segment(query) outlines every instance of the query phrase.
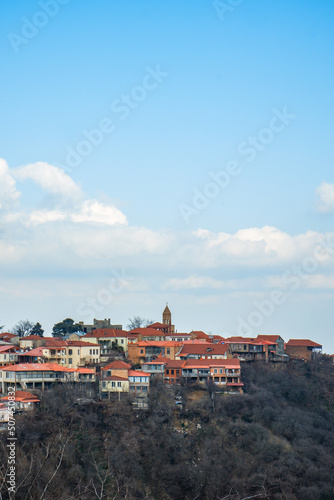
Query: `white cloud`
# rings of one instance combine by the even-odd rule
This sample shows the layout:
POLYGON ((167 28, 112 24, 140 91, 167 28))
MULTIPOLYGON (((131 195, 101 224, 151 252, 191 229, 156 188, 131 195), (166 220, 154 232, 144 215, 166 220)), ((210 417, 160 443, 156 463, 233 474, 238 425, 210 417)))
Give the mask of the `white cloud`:
POLYGON ((74 213, 72 214, 71 219, 75 222, 83 223, 88 222, 99 223, 107 225, 122 224, 127 224, 127 220, 125 215, 119 210, 113 206, 98 202, 97 200, 88 200, 83 203, 80 212, 74 213))
POLYGON ((118 224, 127 224, 127 218, 122 212, 115 207, 95 200, 87 200, 73 209, 59 209, 47 210, 47 209, 32 211, 28 219, 27 224, 32 225, 46 224, 51 222, 68 221, 80 224, 97 224, 111 226, 118 224))
POLYGON ((334 212, 334 184, 326 183, 328 182, 324 182, 316 189, 316 193, 318 197, 318 202, 317 207, 320 212, 327 213, 334 212))
POLYGON ((10 172, 9 168, 6 161, 0 158, 0 210, 8 208, 14 204, 18 200, 20 196, 20 192, 16 188, 16 183, 10 172))
POLYGON ((83 194, 81 188, 75 183, 73 179, 60 168, 49 164, 45 162, 36 162, 36 163, 25 165, 12 170, 12 172, 16 179, 22 181, 30 179, 42 187, 47 192, 59 198, 63 201, 71 201, 76 202, 82 198, 83 194))

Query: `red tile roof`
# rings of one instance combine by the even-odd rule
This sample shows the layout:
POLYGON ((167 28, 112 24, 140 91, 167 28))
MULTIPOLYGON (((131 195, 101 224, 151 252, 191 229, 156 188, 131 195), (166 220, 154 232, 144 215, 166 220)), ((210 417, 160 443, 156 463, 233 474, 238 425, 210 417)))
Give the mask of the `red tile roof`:
POLYGON ((217 355, 225 355, 229 348, 229 344, 216 344, 205 342, 206 343, 200 342, 202 343, 190 344, 188 343, 183 346, 181 350, 178 354, 178 356, 187 356, 188 354, 192 354, 204 356, 217 355))
POLYGON ((101 368, 103 370, 109 370, 116 369, 120 370, 121 369, 128 370, 131 368, 131 364, 125 363, 124 361, 118 360, 116 360, 112 362, 101 368))
POLYGON ((102 328, 100 329, 93 330, 89 333, 85 334, 82 338, 113 338, 128 337, 128 332, 121 330, 102 328))
POLYGON ((76 340, 69 340, 65 342, 67 342, 67 346, 72 347, 70 346, 77 347, 85 347, 90 346, 96 348, 96 347, 100 347, 99 344, 88 342, 76 340))
POLYGON ((321 348, 322 346, 322 345, 307 339, 290 339, 286 344, 286 346, 306 347, 317 347, 321 348))
POLYGON ((46 347, 63 347, 67 345, 67 342, 64 340, 56 338, 50 337, 45 337, 46 344, 45 342, 46 347))
POLYGON ((275 341, 279 339, 280 335, 258 335, 257 339, 261 340, 272 341, 274 342, 272 343, 276 343, 275 341))
POLYGON ((11 344, 12 345, 1 345, 0 348, 0 353, 9 351, 10 350, 15 349, 15 346, 11 344))
POLYGON ((29 350, 24 352, 24 353, 18 355, 21 356, 42 356, 43 354, 43 349, 50 349, 48 348, 38 347, 29 351, 29 350))
POLYGON ((0 339, 5 338, 9 338, 18 337, 18 336, 8 332, 4 332, 0 333, 0 339))
POLYGON ((43 339, 43 337, 36 335, 28 335, 30 336, 20 337, 20 340, 39 340, 43 339))
POLYGON ((166 336, 166 333, 160 331, 154 328, 146 327, 144 328, 138 328, 134 329, 129 332, 131 334, 136 334, 144 336, 157 337, 155 336, 164 337, 166 336))
POLYGON ((191 331, 190 334, 192 334, 196 335, 197 338, 208 339, 209 339, 209 336, 202 331, 191 331))
POLYGON ((135 343, 131 345, 136 345, 140 347, 154 346, 161 347, 175 347, 182 346, 184 342, 178 341, 150 341, 142 340, 142 341, 135 342, 135 343))
POLYGON ((158 329, 164 328, 164 329, 168 328, 168 325, 163 324, 159 322, 155 322, 155 323, 148 325, 147 324, 147 328, 151 328, 158 329))
POLYGON ((165 366, 165 369, 181 368, 185 365, 186 361, 184 360, 168 360, 168 361, 165 366))

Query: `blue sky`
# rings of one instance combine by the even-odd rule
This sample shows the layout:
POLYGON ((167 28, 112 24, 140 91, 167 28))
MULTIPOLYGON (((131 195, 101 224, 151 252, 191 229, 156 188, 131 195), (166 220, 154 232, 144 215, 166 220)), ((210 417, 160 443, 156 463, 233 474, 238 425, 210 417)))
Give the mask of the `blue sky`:
POLYGON ((280 332, 283 338, 304 337, 323 342, 326 352, 334 352, 332 313, 334 278, 332 253, 324 249, 321 258, 314 257, 315 247, 332 233, 334 205, 333 156, 331 141, 333 134, 333 24, 334 8, 332 2, 204 1, 187 2, 117 1, 84 2, 63 0, 2 2, 0 10, 1 104, 0 149, 0 262, 2 275, 0 319, 8 330, 22 317, 42 322, 46 331, 66 316, 89 321, 96 317, 109 317, 126 325, 128 317, 137 314, 159 320, 165 301, 169 302, 178 331, 200 330, 236 334, 239 318, 257 318, 259 326, 249 326, 249 334, 280 332), (270 300, 271 292, 283 289, 284 301, 265 315, 253 302, 270 300), (295 291, 283 278, 295 266, 302 266, 303 274, 295 291), (76 164, 69 162, 69 151, 89 151, 77 157, 76 164), (212 180, 225 175, 225 185, 212 180), (95 132, 104 123, 108 132, 95 132), (92 298, 94 310, 86 304, 92 298))

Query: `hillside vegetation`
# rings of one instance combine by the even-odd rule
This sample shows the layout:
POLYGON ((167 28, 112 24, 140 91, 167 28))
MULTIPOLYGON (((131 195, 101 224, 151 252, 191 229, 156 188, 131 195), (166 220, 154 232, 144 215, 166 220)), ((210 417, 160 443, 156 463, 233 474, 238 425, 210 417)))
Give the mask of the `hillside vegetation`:
MULTIPOLYGON (((175 389, 184 402, 181 409, 175 405, 174 390, 157 383, 151 388, 150 409, 146 411, 133 409, 129 398, 125 397, 119 402, 76 402, 80 395, 75 388, 57 387, 43 395, 40 407, 33 415, 17 416, 17 488, 16 499, 64 499, 68 500, 127 499, 168 500, 172 499, 239 500, 243 499, 334 500, 334 368, 330 359, 324 357, 313 363, 292 362, 286 365, 252 364, 242 366, 242 378, 245 384, 245 393, 241 395, 224 395, 215 393, 212 388, 186 387, 175 389)), ((0 458, 2 481, 6 472, 7 455, 6 432, 2 432, 0 458)), ((7 498, 4 483, 1 490, 3 498, 7 498)))

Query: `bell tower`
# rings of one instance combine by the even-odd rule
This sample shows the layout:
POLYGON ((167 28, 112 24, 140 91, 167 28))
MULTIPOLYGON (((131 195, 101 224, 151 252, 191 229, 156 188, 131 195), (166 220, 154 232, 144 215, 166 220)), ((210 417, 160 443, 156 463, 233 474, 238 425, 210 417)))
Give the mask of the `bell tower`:
POLYGON ((172 326, 172 321, 171 312, 168 306, 168 303, 166 303, 166 306, 163 312, 162 317, 162 322, 166 327, 166 332, 170 333, 174 333, 175 328, 173 324, 172 326))

